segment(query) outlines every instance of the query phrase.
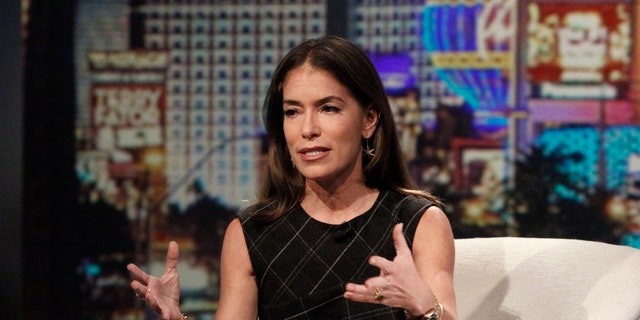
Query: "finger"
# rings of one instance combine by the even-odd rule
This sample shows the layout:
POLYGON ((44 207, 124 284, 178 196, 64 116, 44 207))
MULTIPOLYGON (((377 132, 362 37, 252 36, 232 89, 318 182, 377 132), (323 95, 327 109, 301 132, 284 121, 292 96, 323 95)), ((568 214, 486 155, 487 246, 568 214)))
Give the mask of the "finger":
POLYGON ((403 231, 403 223, 399 223, 394 226, 393 232, 393 236, 394 244, 396 250, 396 254, 399 255, 409 252, 410 252, 406 239, 404 236, 403 231))
POLYGON ((365 285, 352 283, 348 283, 346 286, 345 290, 353 294, 359 294, 363 292, 366 292, 367 289, 365 285))
MULTIPOLYGON (((396 251, 396 256, 400 256, 411 253, 403 233, 403 223, 399 223, 394 226, 392 233, 394 244, 396 251)), ((390 273, 393 273, 396 267, 394 266, 393 262, 379 256, 372 256, 369 260, 370 264, 380 269, 380 276, 384 276, 390 273)))
POLYGON ((145 272, 140 269, 137 265, 131 263, 127 265, 127 268, 133 276, 135 280, 137 280, 142 285, 146 286, 149 280, 149 275, 145 272))
POLYGON ((167 252, 166 260, 165 273, 167 273, 176 269, 177 269, 177 265, 179 258, 179 247, 176 241, 170 241, 169 246, 167 252))
POLYGON ((137 297, 138 295, 138 297, 143 300, 147 300, 146 299, 150 291, 148 287, 141 283, 135 280, 133 281, 132 281, 130 285, 137 297))
POLYGON ((378 278, 383 278, 394 270, 393 262, 388 260, 383 257, 377 256, 372 256, 369 260, 369 264, 380 269, 380 273, 378 278))
MULTIPOLYGON (((364 302, 379 302, 374 298, 375 294, 376 287, 370 287, 363 285, 349 283, 345 289, 344 297, 353 301, 364 302)), ((384 294, 381 291, 380 294, 384 294)))

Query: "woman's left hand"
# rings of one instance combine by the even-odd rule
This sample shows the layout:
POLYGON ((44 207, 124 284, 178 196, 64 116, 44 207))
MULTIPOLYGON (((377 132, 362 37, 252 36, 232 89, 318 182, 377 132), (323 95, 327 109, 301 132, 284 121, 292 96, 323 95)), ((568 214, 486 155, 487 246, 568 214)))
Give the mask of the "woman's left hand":
POLYGON ((369 260, 370 264, 380 269, 379 276, 369 278, 362 284, 347 283, 344 295, 347 299, 359 302, 378 303, 393 307, 398 307, 407 310, 421 310, 428 306, 432 306, 435 301, 435 297, 430 287, 417 271, 411 251, 402 232, 402 224, 396 224, 393 231, 393 239, 396 252, 396 257, 391 261, 379 256, 372 256, 369 260))

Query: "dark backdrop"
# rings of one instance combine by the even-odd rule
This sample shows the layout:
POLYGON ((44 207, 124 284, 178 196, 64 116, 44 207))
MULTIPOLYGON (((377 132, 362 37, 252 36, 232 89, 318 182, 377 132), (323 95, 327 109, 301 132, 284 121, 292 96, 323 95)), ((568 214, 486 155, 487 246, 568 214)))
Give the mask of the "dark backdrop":
POLYGON ((23 276, 24 319, 77 319, 78 291, 75 275, 77 261, 78 235, 77 222, 75 173, 73 169, 74 159, 74 109, 73 26, 75 0, 33 0, 29 11, 29 21, 24 52, 24 106, 23 110, 24 122, 23 226, 24 235, 22 268, 23 276))
POLYGON ((22 233, 22 206, 21 202, 22 176, 22 101, 21 97, 22 83, 22 78, 20 66, 20 0, 11 0, 0 2, 0 19, 2 23, 0 29, 0 151, 2 155, 0 162, 0 281, 0 308, 3 318, 12 319, 22 319, 22 314, 22 233))

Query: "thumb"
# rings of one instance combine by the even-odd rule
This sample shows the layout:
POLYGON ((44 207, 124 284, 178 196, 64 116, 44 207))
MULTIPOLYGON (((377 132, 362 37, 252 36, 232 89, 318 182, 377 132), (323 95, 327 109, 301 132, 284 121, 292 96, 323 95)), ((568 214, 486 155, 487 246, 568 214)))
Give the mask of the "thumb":
POLYGON ((410 254, 410 250, 407 243, 406 239, 403 233, 403 223, 399 223, 394 226, 392 237, 393 236, 394 245, 396 252, 397 256, 408 253, 410 254))

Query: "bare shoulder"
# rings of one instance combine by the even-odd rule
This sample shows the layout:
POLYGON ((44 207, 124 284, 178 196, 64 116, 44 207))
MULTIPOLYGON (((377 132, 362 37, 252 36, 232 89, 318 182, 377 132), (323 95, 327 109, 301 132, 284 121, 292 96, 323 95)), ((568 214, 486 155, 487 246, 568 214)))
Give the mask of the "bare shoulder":
POLYGON ((443 228, 451 230, 450 222, 447 216, 444 211, 440 208, 436 206, 431 206, 426 209, 420 220, 419 229, 421 225, 428 225, 430 229, 435 228, 443 228))
POLYGON ((226 230, 223 243, 223 249, 222 253, 224 258, 230 259, 234 259, 242 257, 247 259, 249 258, 241 222, 237 217, 229 223, 226 230))
POLYGON ((231 221, 227 227, 225 235, 225 238, 230 237, 240 237, 244 238, 242 229, 242 225, 239 218, 236 218, 231 221))
POLYGON ((418 254, 428 252, 432 253, 437 252, 437 254, 448 256, 452 255, 454 250, 453 231, 449 219, 443 210, 436 206, 432 206, 427 208, 419 221, 414 239, 414 245, 418 254))

